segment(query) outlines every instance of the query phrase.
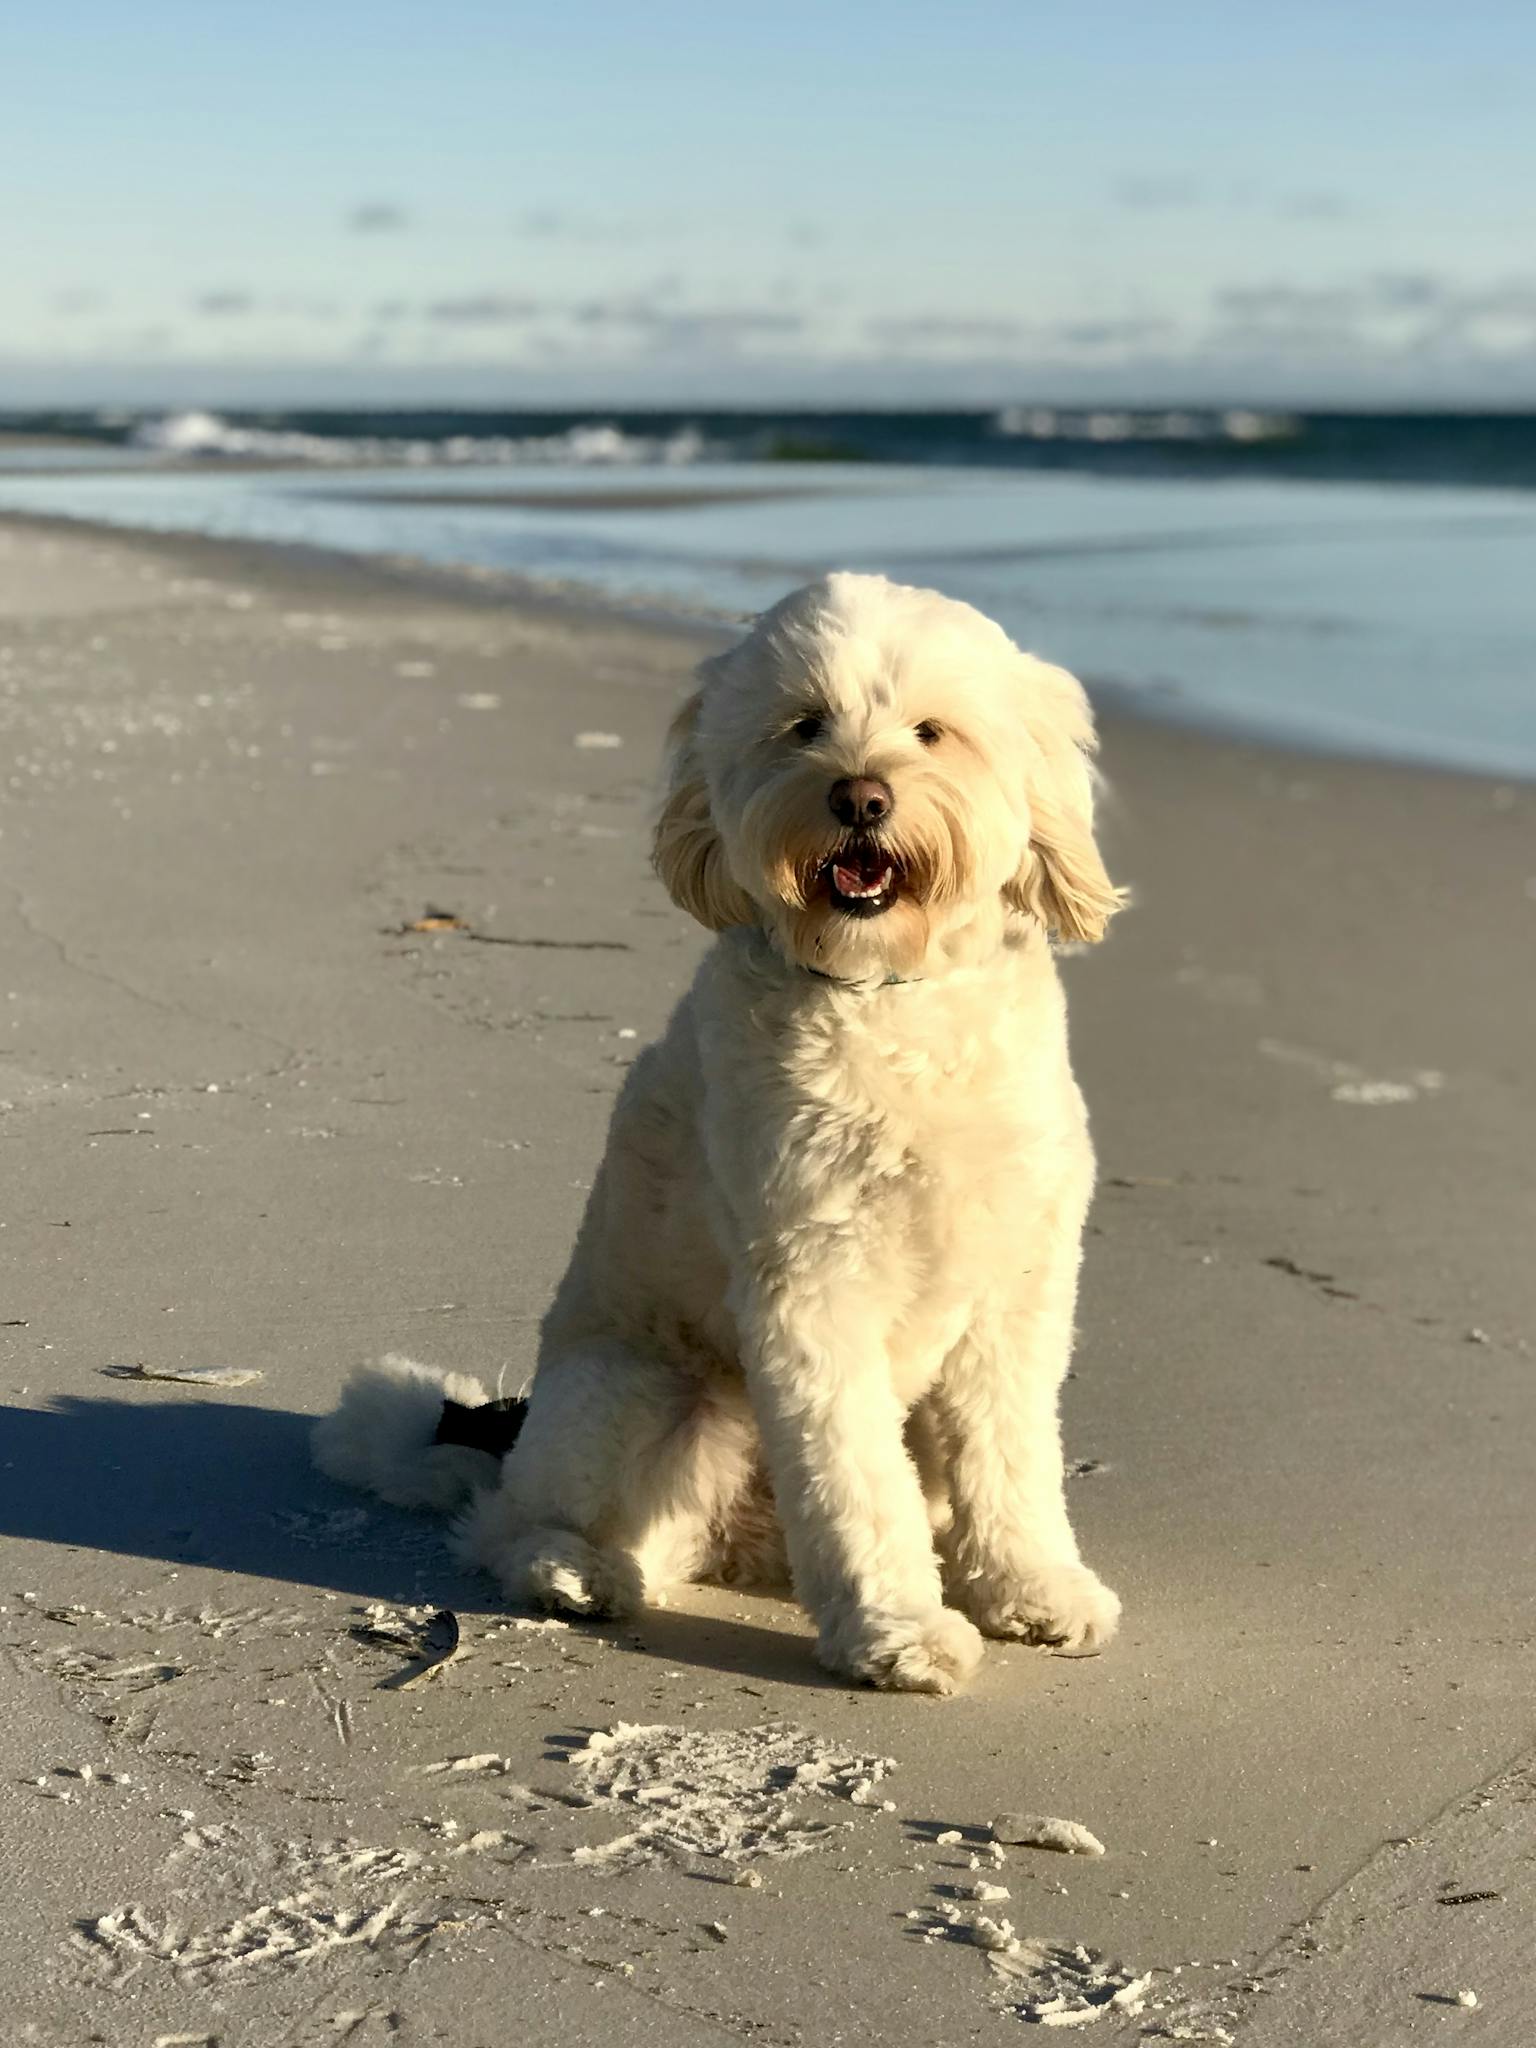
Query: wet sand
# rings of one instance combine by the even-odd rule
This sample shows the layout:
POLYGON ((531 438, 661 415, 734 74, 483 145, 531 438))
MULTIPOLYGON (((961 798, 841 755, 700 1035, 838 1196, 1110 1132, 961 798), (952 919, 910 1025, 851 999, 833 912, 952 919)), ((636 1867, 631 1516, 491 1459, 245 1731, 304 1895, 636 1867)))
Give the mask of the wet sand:
POLYGON ((577 1218, 622 1068, 664 1019, 702 946, 647 872, 644 843, 659 739, 698 637, 299 555, 0 525, 0 711, 5 727, 3 1038, 4 1639, 11 1680, 0 1728, 0 1991, 24 2041, 411 2042, 966 2040, 999 2036, 1023 1994, 936 1920, 1001 1810, 1076 1818, 1108 1846, 1094 1861, 1010 1849, 999 1875, 1017 1931, 1155 1973, 1145 2012, 1101 2017, 1092 2035, 1387 2048, 1474 2023, 1486 2043, 1528 2040, 1536 1833, 1532 1778, 1536 1070, 1536 790, 1286 754, 1108 717, 1110 865, 1139 899, 1104 948, 1069 963, 1075 1046, 1102 1161, 1066 1429, 1083 1547, 1127 1601, 1121 1641, 1091 1663, 994 1646, 973 1694, 952 1703, 851 1693, 820 1677, 792 1607, 697 1589, 624 1631, 516 1627, 486 1585, 448 1565, 437 1525, 352 1498, 308 1469, 304 1434, 353 1361, 394 1348, 491 1380, 520 1378, 577 1218), (799 1818, 846 1824, 746 1889, 702 1853, 611 1872, 572 1857, 633 1827, 632 1807, 573 1806, 572 1746, 621 1720, 720 1733, 781 1722, 846 1756, 893 1759, 872 1806, 808 1792, 799 1818), (369 1604, 457 1610, 467 1653, 426 1686, 395 1688, 409 1660, 369 1604), (249 1368, 260 1380, 220 1391, 112 1375, 139 1362, 156 1369, 249 1368), (403 930, 434 906, 501 943, 403 930))

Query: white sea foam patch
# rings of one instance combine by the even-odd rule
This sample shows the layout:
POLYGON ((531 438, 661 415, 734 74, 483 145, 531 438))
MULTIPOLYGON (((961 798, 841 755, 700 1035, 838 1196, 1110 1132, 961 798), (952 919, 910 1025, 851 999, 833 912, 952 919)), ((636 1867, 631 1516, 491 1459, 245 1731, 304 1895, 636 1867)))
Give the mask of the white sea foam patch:
POLYGON ((803 1816, 801 1809, 810 1800, 837 1800, 860 1806, 887 1807, 878 1789, 894 1760, 850 1751, 788 1724, 734 1730, 693 1731, 665 1725, 620 1724, 594 1734, 569 1760, 589 1804, 623 1809, 632 1825, 607 1843, 575 1850, 575 1862, 615 1870, 709 1856, 736 1863, 759 1857, 802 1856, 852 1822, 803 1816))

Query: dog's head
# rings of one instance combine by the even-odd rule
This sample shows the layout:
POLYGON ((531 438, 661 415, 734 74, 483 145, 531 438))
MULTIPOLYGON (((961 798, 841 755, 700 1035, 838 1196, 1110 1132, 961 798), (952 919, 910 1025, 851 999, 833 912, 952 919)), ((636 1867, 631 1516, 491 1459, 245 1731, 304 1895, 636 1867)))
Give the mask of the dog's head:
POLYGON ((741 643, 700 665, 699 686, 672 726, 669 791, 655 831, 655 864, 673 899, 708 928, 760 925, 793 961, 840 979, 918 975, 956 953, 965 930, 990 931, 1009 913, 1030 916, 1065 939, 1097 941, 1120 901, 1093 841, 1092 718, 1081 686, 1068 674, 1020 652, 997 625, 967 605, 875 576, 837 573, 791 594, 757 620, 741 643))

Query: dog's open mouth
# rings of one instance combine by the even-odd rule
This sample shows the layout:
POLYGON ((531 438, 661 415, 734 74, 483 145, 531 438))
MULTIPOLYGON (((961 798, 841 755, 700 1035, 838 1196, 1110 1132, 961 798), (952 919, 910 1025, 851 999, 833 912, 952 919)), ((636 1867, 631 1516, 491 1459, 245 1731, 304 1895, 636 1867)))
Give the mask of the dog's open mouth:
POLYGON ((893 906, 900 888, 900 870, 897 862, 887 850, 874 840, 856 840, 845 843, 825 863, 822 872, 833 907, 847 916, 862 918, 877 916, 893 906))

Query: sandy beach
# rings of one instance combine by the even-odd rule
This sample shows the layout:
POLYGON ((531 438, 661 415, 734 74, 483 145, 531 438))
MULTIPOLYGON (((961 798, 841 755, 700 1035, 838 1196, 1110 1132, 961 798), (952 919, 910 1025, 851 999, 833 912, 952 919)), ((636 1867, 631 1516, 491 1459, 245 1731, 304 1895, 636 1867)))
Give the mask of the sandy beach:
POLYGON ((1083 1548, 1126 1600, 1122 1638, 1091 1662, 994 1645, 972 1694, 952 1702, 855 1693, 818 1674, 796 1609, 700 1588, 622 1630, 527 1624, 449 1562, 438 1525, 351 1497, 309 1468, 305 1435, 354 1362, 390 1350, 515 1384, 575 1227, 622 1069, 665 1019, 705 942, 667 902, 645 859, 659 741, 699 636, 357 562, 0 521, 3 1225, 0 1626, 9 1678, 0 1731, 0 1988, 14 2041, 272 2048, 336 2043, 572 2044, 996 2040, 1074 2009, 1075 1983, 1149 1986, 1092 2020, 1091 2037, 1375 2048, 1460 2036, 1511 2048, 1533 2037, 1536 1319, 1536 786, 1288 754, 1106 715, 1109 864, 1137 899, 1104 948, 1067 964, 1076 1054, 1102 1165, 1065 1423, 1083 1548), (986 1846, 1001 1811, 1076 1819, 1107 1846, 1100 1859, 986 1846), (1005 1979, 966 1932, 977 1882, 1040 1954, 1035 1974, 1005 1979), (456 1611, 465 1652, 436 1678, 404 1689, 415 1615, 456 1611), (699 1737, 681 1758, 653 1736, 617 1777, 583 1744, 621 1722, 699 1737), (215 1388, 139 1377, 137 1369, 259 1374, 215 1388), (675 1837, 646 1818, 645 1787, 670 1786, 675 1837), (736 1860, 749 1820, 788 1853, 736 1860))

